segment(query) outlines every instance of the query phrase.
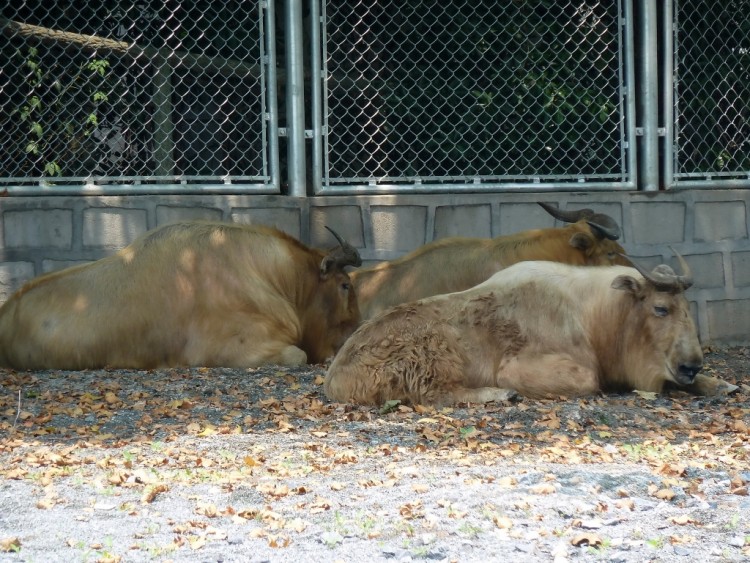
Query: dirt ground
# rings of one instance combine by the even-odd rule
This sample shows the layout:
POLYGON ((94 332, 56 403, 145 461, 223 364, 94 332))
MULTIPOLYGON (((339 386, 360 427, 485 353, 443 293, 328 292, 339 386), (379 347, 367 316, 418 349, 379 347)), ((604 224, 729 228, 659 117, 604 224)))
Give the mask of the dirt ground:
POLYGON ((0 370, 0 561, 346 561, 616 561, 750 561, 750 351, 746 347, 707 350, 705 371, 740 387, 729 397, 700 398, 678 390, 662 395, 628 393, 569 400, 521 401, 434 410, 395 405, 382 409, 328 403, 322 392, 324 365, 297 369, 266 368, 251 370, 204 369, 13 372, 0 370))

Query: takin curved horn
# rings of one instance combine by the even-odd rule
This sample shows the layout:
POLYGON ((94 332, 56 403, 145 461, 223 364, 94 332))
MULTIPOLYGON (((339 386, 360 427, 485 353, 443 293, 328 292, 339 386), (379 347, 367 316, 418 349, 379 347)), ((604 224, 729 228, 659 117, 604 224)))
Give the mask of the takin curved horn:
POLYGON ((354 247, 343 239, 332 229, 326 225, 325 227, 337 240, 339 244, 338 248, 332 250, 326 258, 333 264, 343 268, 345 266, 353 266, 358 267, 362 265, 362 260, 356 248, 354 247))
POLYGON ((683 292, 693 285, 693 280, 692 274, 689 266, 682 256, 670 246, 670 248, 676 256, 680 265, 682 271, 682 275, 676 275, 670 266, 663 264, 657 266, 650 272, 631 258, 624 255, 643 276, 648 281, 655 287, 657 291, 667 292, 675 294, 683 292))
POLYGON ((537 202, 542 208, 555 218, 568 223, 574 223, 582 219, 588 219, 594 216, 595 214, 593 210, 587 208, 573 211, 564 211, 544 202, 537 202))
POLYGON ((573 223, 585 219, 593 231, 594 235, 601 239, 606 238, 612 240, 617 240, 621 235, 621 231, 619 226, 615 220, 607 215, 595 212, 588 208, 572 211, 564 211, 543 202, 536 202, 551 215, 555 218, 564 222, 573 223))
POLYGON ((621 229, 615 220, 606 214, 596 213, 586 220, 596 237, 600 239, 606 238, 612 240, 616 240, 620 238, 621 234, 621 229))

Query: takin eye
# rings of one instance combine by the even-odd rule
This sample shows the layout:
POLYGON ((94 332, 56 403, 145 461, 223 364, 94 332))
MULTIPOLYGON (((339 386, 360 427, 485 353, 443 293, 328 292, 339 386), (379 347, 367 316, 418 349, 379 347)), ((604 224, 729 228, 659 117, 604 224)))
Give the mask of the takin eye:
POLYGON ((347 282, 343 282, 341 285, 341 289, 347 291, 349 291, 351 288, 351 283, 347 282))
POLYGON ((660 317, 664 317, 668 315, 670 310, 666 307, 662 306, 655 305, 657 306, 654 306, 654 312, 655 316, 660 317))

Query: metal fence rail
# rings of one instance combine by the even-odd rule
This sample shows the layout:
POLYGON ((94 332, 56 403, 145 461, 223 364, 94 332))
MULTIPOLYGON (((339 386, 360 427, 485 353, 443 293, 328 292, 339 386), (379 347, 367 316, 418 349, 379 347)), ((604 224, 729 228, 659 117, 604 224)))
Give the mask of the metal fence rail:
POLYGON ((101 186, 106 189, 205 191, 237 189, 275 193, 279 188, 273 4, 231 0, 211 3, 115 2, 88 3, 18 2, 4 8, 0 20, 2 38, 0 130, 4 138, 0 174, 0 182, 22 186, 45 186, 61 193, 101 186))
POLYGON ((710 0, 675 0, 673 14, 666 16, 668 45, 673 44, 674 81, 671 75, 666 77, 666 89, 672 88, 670 100, 672 133, 667 140, 667 167, 665 185, 679 187, 750 187, 750 3, 737 0, 718 2, 710 0))
POLYGON ((529 187, 632 187, 634 165, 632 52, 630 2, 508 2, 501 0, 463 1, 438 3, 419 0, 360 0, 323 2, 323 67, 312 83, 325 85, 321 106, 312 109, 322 114, 322 134, 323 174, 316 188, 342 194, 346 187, 393 191, 400 183, 426 190, 468 188, 529 187))

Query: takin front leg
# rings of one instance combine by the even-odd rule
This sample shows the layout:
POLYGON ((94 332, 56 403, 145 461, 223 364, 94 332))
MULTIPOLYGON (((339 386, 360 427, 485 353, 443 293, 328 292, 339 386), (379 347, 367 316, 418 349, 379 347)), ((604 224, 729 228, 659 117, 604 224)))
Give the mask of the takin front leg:
POLYGON ((188 365, 197 366, 243 368, 274 364, 288 366, 299 366, 307 363, 307 353, 295 344, 300 329, 293 323, 270 322, 267 318, 239 313, 222 316, 217 322, 206 322, 192 327, 185 348, 185 355, 188 365))
POLYGON ((501 366, 495 376, 495 383, 500 387, 517 390, 520 395, 531 398, 541 398, 565 396, 570 397, 582 396, 594 394, 600 390, 600 386, 596 370, 574 359, 570 355, 559 353, 537 354, 528 353, 517 356, 501 366))
POLYGON ((506 389, 494 387, 468 388, 463 387, 452 390, 448 393, 442 403, 446 405, 458 403, 483 403, 507 401, 518 396, 518 393, 512 389, 506 389))
POLYGON ((716 396, 729 395, 737 390, 738 386, 729 383, 714 377, 701 374, 698 374, 692 384, 684 387, 680 386, 679 388, 703 396, 716 396))

